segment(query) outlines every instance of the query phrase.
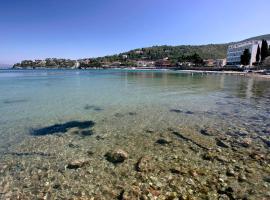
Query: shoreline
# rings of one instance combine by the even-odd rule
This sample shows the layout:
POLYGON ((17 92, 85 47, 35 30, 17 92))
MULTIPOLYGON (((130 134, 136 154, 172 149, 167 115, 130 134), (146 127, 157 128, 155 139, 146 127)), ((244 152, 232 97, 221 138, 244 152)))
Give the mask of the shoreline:
POLYGON ((89 69, 67 68, 34 68, 36 69, 30 68, 25 68, 27 69, 20 68, 0 69, 1 70, 108 70, 112 69, 115 70, 128 70, 141 71, 139 70, 148 71, 152 70, 155 71, 171 71, 175 72, 194 73, 215 74, 235 75, 248 77, 253 78, 259 78, 266 79, 270 79, 270 75, 269 75, 262 74, 258 72, 254 72, 234 71, 227 71, 199 70, 193 70, 195 69, 187 70, 178 69, 172 68, 174 69, 166 68, 123 68, 113 67, 111 68, 93 68, 89 69))

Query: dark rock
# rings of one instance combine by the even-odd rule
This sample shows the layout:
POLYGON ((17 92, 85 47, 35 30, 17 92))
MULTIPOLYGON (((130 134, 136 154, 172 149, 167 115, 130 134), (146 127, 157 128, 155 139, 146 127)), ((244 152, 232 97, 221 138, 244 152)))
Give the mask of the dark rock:
POLYGON ((87 155, 91 156, 95 153, 93 151, 89 150, 85 153, 87 153, 87 155))
POLYGON ((182 110, 178 109, 171 109, 170 112, 180 113, 184 112, 182 110))
POLYGON ((224 148, 228 148, 231 146, 229 144, 219 139, 216 139, 216 145, 224 148))
POLYGON ((180 167, 174 167, 170 169, 170 172, 174 174, 182 174, 182 171, 180 167))
POLYGON ((120 113, 117 113, 113 115, 116 117, 124 117, 124 115, 120 113))
POLYGON ((97 140, 104 140, 106 138, 104 136, 98 135, 96 137, 97 140))
POLYGON ((187 111, 184 113, 189 114, 193 114, 195 113, 191 111, 187 111))
POLYGON ((129 112, 128 115, 133 116, 138 114, 135 112, 129 112))
POLYGON ((207 129, 201 129, 200 132, 202 135, 211 136, 213 136, 213 134, 207 129))
POLYGON ((79 145, 71 143, 70 144, 69 142, 68 147, 73 148, 79 148, 79 145))
POLYGON ((267 176, 263 178, 264 181, 270 183, 270 176, 267 176))
POLYGON ((148 129, 144 131, 146 131, 146 133, 154 133, 154 130, 152 129, 148 129))
POLYGON ((87 110, 101 111, 103 110, 103 109, 97 106, 93 105, 88 105, 88 103, 85 107, 84 105, 84 109, 87 110))
POLYGON ((124 151, 120 149, 115 149, 117 150, 110 151, 105 154, 106 159, 111 162, 114 163, 121 163, 128 158, 128 154, 124 151))
POLYGON ((212 161, 216 158, 215 157, 212 153, 208 152, 204 154, 203 153, 202 158, 205 160, 212 161))
POLYGON ((172 141, 162 138, 161 138, 157 140, 156 143, 162 145, 167 145, 171 143, 172 143, 172 141))
POLYGON ((83 136, 90 136, 94 134, 92 130, 82 130, 81 132, 80 130, 80 135, 83 136))

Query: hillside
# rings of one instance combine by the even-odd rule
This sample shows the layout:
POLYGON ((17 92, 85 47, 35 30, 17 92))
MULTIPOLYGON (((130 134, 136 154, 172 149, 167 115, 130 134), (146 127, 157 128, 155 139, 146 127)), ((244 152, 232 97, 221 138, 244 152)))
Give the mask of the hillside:
POLYGON ((165 57, 168 57, 172 59, 177 59, 195 54, 197 54, 203 59, 210 59, 225 58, 228 46, 228 44, 211 44, 207 45, 198 45, 194 46, 190 45, 170 46, 156 46, 145 48, 132 50, 128 52, 120 54, 123 55, 127 55, 132 59, 138 59, 145 58, 151 60, 161 59, 165 57))
MULTIPOLYGON (((32 67, 37 68, 41 67, 50 68, 76 68, 80 67, 83 68, 104 67, 127 66, 137 66, 139 61, 145 63, 142 65, 152 66, 160 62, 161 59, 166 60, 160 66, 175 66, 179 63, 191 62, 197 65, 202 65, 204 59, 221 59, 226 58, 227 51, 228 45, 233 43, 228 43, 226 44, 219 44, 197 45, 187 45, 171 46, 167 45, 159 46, 155 46, 131 50, 130 51, 114 55, 95 58, 87 58, 76 60, 64 59, 50 58, 43 60, 34 60, 36 61, 26 60, 21 62, 14 65, 15 68, 20 67, 32 67)), ((270 39, 270 34, 249 38, 243 41, 258 39, 270 39)))
POLYGON ((266 35, 262 35, 254 37, 252 37, 244 40, 242 41, 255 40, 260 40, 265 39, 266 40, 270 40, 270 34, 264 34, 266 35))

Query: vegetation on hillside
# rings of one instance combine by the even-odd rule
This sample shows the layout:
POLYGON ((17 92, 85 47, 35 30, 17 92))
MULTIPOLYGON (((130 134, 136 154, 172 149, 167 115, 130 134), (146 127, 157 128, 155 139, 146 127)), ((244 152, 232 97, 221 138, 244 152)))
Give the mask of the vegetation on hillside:
MULTIPOLYGON (((203 60, 208 59, 219 59, 226 58, 227 50, 229 44, 219 44, 197 45, 191 45, 169 46, 170 45, 156 46, 136 49, 126 52, 114 55, 94 58, 88 58, 76 60, 64 59, 49 58, 44 60, 37 60, 33 61, 29 60, 25 60, 20 63, 15 64, 14 67, 26 67, 67 68, 77 68, 78 66, 82 68, 97 68, 101 67, 124 66, 137 66, 137 61, 161 63, 164 62, 164 66, 175 66, 179 63, 185 63, 189 62, 198 65, 203 65, 203 60)), ((257 63, 260 57, 262 62, 270 53, 263 47, 260 51, 256 57, 257 63)), ((256 39, 261 39, 270 40, 270 34, 250 38, 244 41, 256 39)))

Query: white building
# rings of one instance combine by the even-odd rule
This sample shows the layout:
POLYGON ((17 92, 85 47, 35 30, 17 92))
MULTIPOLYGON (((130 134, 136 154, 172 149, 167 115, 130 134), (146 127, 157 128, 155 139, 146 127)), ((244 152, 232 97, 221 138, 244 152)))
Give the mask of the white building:
POLYGON ((150 67, 154 66, 154 61, 150 61, 138 60, 140 61, 136 61, 136 63, 137 67, 150 67))
MULTIPOLYGON (((229 46, 227 52, 227 65, 240 65, 241 63, 241 54, 242 56, 245 49, 249 49, 249 51, 251 54, 250 66, 252 66, 255 61, 256 63, 256 57, 258 45, 261 47, 262 41, 260 40, 252 40, 248 41, 245 41, 237 43, 235 43, 229 46)), ((270 42, 268 39, 267 43, 270 44, 270 42)))

